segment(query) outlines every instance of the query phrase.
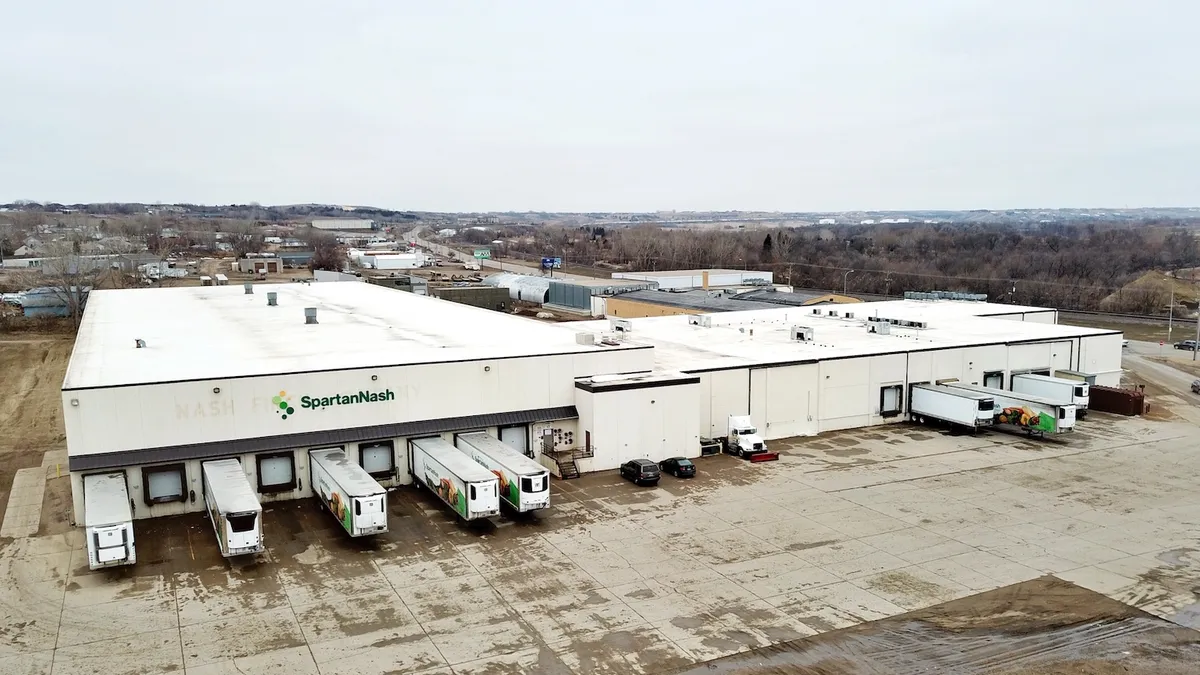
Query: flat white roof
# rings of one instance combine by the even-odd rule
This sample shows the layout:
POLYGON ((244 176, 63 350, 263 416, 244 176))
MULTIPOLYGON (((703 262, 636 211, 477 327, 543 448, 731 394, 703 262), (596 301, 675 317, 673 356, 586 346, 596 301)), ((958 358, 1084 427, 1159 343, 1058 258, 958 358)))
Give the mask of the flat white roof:
POLYGON ((623 275, 624 278, 655 277, 700 276, 706 271, 711 275, 725 274, 748 275, 771 275, 772 273, 767 271, 753 270, 745 270, 723 269, 696 269, 649 271, 616 273, 623 275))
POLYGON ((573 331, 508 314, 369 284, 341 283, 255 284, 254 294, 245 294, 242 286, 218 286, 94 291, 90 296, 63 385, 67 389, 181 381, 554 354, 610 351, 639 345, 599 346, 577 344, 573 331), (317 325, 305 324, 304 308, 317 308, 317 325), (277 306, 267 306, 267 292, 277 293, 277 306), (145 341, 145 348, 134 348, 137 339, 145 341))
MULTIPOLYGON (((686 315, 630 319, 632 331, 623 335, 624 343, 655 346, 655 368, 688 372, 806 361, 1024 341, 1045 341, 1091 335, 1111 334, 1115 331, 988 317, 994 315, 1055 311, 1043 308, 962 301, 913 301, 903 300, 730 312, 704 315, 711 321, 711 328, 690 324, 686 315), (929 328, 920 329, 891 326, 889 335, 869 334, 865 325, 869 316, 927 323, 929 328), (811 327, 815 333, 811 342, 792 341, 790 328, 795 325, 811 327), (854 319, 827 317, 828 310, 854 313, 854 319), (811 313, 820 308, 821 317, 811 313)), ((570 323, 570 331, 610 332, 608 321, 570 323)))

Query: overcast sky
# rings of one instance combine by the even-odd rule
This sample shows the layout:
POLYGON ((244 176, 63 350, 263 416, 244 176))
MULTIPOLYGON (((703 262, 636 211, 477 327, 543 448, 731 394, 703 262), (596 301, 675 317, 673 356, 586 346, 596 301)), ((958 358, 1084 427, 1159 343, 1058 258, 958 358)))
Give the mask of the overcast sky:
POLYGON ((1200 205, 1200 3, 1193 0, 1048 0, 520 1, 310 1, 14 0, 0 7, 0 199, 284 204, 323 202, 424 210, 811 210, 1200 205))

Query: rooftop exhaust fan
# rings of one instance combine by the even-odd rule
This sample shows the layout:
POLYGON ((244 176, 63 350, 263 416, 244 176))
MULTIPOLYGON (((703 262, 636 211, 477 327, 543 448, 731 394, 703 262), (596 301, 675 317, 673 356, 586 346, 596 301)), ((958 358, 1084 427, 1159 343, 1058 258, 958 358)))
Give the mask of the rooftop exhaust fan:
POLYGON ((277 306, 277 292, 267 292, 267 302, 268 306, 277 306))
POLYGON ((305 324, 317 324, 317 308, 305 308, 304 312, 305 316, 305 324))
POLYGON ((253 294, 253 284, 248 282, 244 284, 244 293, 247 294, 253 294))

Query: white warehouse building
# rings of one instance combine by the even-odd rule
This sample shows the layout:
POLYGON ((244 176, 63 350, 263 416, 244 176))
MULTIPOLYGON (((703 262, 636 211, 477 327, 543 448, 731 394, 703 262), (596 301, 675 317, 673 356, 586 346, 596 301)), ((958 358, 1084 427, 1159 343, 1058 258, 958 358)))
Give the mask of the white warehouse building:
POLYGON ((836 307, 770 309, 692 317, 674 316, 604 322, 550 324, 367 284, 295 284, 252 288, 226 286, 95 291, 88 303, 62 390, 76 522, 84 522, 83 476, 124 472, 135 519, 203 510, 201 462, 236 457, 261 502, 311 497, 308 451, 340 448, 385 486, 408 485, 410 440, 484 430, 560 474, 565 463, 583 472, 615 468, 628 459, 697 456, 700 437, 723 435, 728 415, 751 415, 767 440, 904 420, 908 386, 946 379, 1004 385, 1012 373, 1070 369, 1094 373, 1098 384, 1116 384, 1120 378, 1121 334, 1057 324, 1054 310, 960 301, 900 301, 836 307), (868 317, 893 321, 887 334, 869 332, 868 317))

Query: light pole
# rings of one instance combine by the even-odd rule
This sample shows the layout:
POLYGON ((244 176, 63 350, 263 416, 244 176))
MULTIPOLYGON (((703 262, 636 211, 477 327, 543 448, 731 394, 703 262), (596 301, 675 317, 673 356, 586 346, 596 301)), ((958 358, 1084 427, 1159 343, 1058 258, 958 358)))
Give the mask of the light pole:
POLYGON ((1171 286, 1170 302, 1169 307, 1168 331, 1167 342, 1170 343, 1172 339, 1173 319, 1174 297, 1174 285, 1170 276, 1168 274, 1167 279, 1171 286))
POLYGON ((848 275, 856 270, 850 269, 845 272, 844 276, 843 291, 844 296, 848 291, 848 275))

